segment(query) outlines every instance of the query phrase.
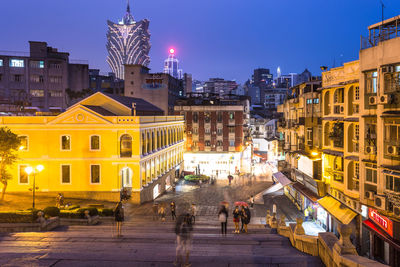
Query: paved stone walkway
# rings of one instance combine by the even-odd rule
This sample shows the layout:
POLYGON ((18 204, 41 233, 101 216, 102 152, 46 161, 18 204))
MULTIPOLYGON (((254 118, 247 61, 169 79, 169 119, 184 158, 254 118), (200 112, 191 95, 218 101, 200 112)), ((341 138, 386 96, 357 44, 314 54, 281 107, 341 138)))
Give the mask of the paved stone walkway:
MULTIPOLYGON (((0 235, 0 266, 114 266, 171 266, 175 259, 176 237, 174 230, 174 223, 169 215, 166 222, 152 219, 152 202, 139 206, 127 203, 126 208, 126 215, 127 219, 123 227, 123 238, 116 238, 112 220, 103 220, 103 224, 96 226, 64 226, 53 232, 29 233, 17 233, 0 235)), ((252 180, 238 176, 230 187, 225 180, 220 180, 214 185, 193 186, 184 185, 175 193, 168 193, 160 197, 157 201, 169 204, 172 199, 177 203, 178 213, 183 211, 192 203, 196 203, 197 209, 196 221, 193 233, 193 242, 190 256, 191 266, 297 266, 322 266, 321 261, 317 258, 300 252, 291 246, 287 238, 272 234, 262 225, 256 222, 249 225, 249 234, 233 234, 232 214, 230 214, 228 224, 228 235, 224 237, 220 235, 220 226, 217 215, 221 200, 229 202, 231 208, 235 201, 246 201, 250 196, 261 192, 271 185, 270 177, 266 176, 252 180)), ((252 209, 254 219, 265 216, 265 206, 258 205, 252 209)))

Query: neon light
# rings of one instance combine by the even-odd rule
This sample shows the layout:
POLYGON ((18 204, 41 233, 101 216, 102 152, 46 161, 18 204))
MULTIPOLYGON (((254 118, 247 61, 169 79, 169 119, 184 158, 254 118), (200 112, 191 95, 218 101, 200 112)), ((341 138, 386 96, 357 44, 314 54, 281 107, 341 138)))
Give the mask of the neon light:
POLYGON ((369 208, 369 218, 373 221, 378 225, 386 232, 391 236, 393 237, 393 222, 389 219, 386 217, 379 214, 376 210, 369 208))
POLYGON ((169 50, 170 54, 174 54, 175 52, 176 51, 172 48, 169 50))

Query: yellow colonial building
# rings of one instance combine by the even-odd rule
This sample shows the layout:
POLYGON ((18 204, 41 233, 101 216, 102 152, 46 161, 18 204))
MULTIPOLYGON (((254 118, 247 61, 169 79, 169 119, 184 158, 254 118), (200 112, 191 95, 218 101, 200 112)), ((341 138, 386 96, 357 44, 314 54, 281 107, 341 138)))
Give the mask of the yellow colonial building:
POLYGON ((8 185, 7 192, 28 193, 32 187, 33 179, 33 174, 27 176, 25 169, 28 165, 33 167, 39 164, 44 165, 44 170, 35 175, 37 193, 55 196, 60 192, 64 193, 65 198, 78 197, 96 199, 119 200, 121 190, 126 189, 131 195, 131 202, 140 203, 152 200, 169 188, 183 169, 183 152, 184 146, 183 133, 184 121, 183 116, 163 116, 163 111, 157 107, 141 99, 128 97, 117 96, 101 93, 96 93, 72 106, 64 112, 56 116, 34 116, 0 117, 1 126, 9 128, 15 133, 22 137, 23 145, 19 154, 20 159, 10 170, 13 176, 8 185))

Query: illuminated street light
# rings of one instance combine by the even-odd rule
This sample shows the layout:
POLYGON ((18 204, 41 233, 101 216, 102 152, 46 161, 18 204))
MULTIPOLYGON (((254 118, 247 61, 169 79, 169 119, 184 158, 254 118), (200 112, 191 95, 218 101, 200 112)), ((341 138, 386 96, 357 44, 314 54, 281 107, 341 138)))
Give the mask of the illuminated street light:
POLYGON ((318 152, 313 151, 312 153, 311 151, 311 155, 314 156, 318 156, 318 152))
POLYGON ((30 174, 33 174, 33 179, 32 196, 32 212, 34 211, 35 207, 35 192, 37 188, 36 187, 36 183, 35 178, 36 174, 37 174, 44 170, 44 166, 40 164, 34 168, 30 166, 28 166, 25 168, 25 172, 28 174, 28 178, 30 174))

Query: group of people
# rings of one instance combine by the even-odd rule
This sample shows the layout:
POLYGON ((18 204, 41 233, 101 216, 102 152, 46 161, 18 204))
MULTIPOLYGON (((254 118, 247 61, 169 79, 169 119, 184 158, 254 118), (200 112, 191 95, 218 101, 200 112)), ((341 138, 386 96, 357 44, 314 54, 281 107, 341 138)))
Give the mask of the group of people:
MULTIPOLYGON (((153 212, 153 220, 158 220, 158 219, 165 223, 166 220, 166 215, 167 211, 166 204, 164 203, 154 203, 152 208, 153 212)), ((170 205, 170 210, 171 218, 174 222, 177 218, 176 212, 177 208, 175 202, 171 200, 170 205)), ((188 213, 190 214, 191 218, 194 224, 195 222, 196 208, 196 204, 193 203, 190 208, 188 213)))
MULTIPOLYGON (((251 214, 250 209, 246 206, 241 206, 239 210, 239 206, 236 206, 234 210, 233 211, 233 221, 235 226, 235 230, 234 233, 239 233, 241 232, 248 233, 248 229, 247 225, 249 224, 251 218, 251 214), (239 224, 241 221, 241 227, 239 230, 239 224)), ((218 218, 221 224, 221 234, 226 236, 227 232, 228 212, 228 211, 225 205, 222 205, 220 211, 219 209, 218 218)))

